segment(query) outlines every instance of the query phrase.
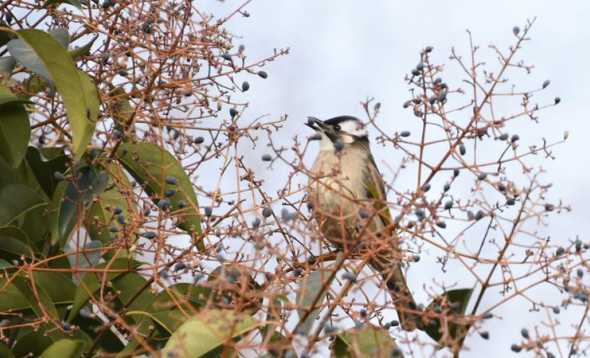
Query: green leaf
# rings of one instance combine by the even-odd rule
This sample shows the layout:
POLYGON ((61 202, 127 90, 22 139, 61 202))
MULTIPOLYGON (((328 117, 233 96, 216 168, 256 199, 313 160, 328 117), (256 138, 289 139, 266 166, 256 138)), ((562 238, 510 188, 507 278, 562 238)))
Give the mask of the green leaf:
POLYGON ((98 37, 99 36, 96 36, 86 44, 82 46, 69 51, 69 55, 75 60, 82 56, 86 56, 90 54, 90 49, 91 51, 92 46, 98 37))
POLYGON ((57 310, 53 301, 46 291, 41 287, 37 285, 34 288, 31 286, 32 282, 24 277, 18 276, 13 279, 13 284, 22 294, 38 317, 45 317, 47 312, 54 320, 60 320, 57 310))
POLYGON ((65 173, 68 162, 68 158, 62 148, 50 147, 39 149, 32 147, 28 147, 26 155, 26 160, 31 170, 35 176, 39 184, 48 197, 51 198, 59 182, 55 177, 53 173, 65 173))
POLYGON ((21 184, 11 184, 0 188, 0 226, 5 226, 9 224, 19 217, 36 208, 47 205, 47 203, 40 195, 30 188, 21 184))
MULTIPOLYGON (((6 226, 0 228, 0 251, 11 254, 15 259, 21 256, 30 257, 33 255, 34 251, 32 245, 26 233, 21 229, 15 226, 6 226)), ((6 257, 6 256, 0 253, 1 257, 6 257)))
MULTIPOLYGON (((189 177, 184 170, 181 164, 166 150, 150 143, 122 143, 117 150, 117 158, 131 175, 141 184, 145 186, 146 190, 155 202, 165 198, 164 192, 169 189, 175 190, 175 194, 168 198, 170 202, 170 208, 178 220, 178 226, 192 235, 197 236, 201 234, 201 225, 196 195, 189 177), (177 184, 168 184, 165 179, 170 176, 176 178, 177 184)), ((203 250, 203 243, 199 242, 199 248, 203 250)))
POLYGON ((397 347, 394 340, 389 334, 387 330, 378 328, 373 326, 365 326, 364 328, 347 330, 337 335, 332 347, 333 352, 332 356, 339 358, 351 357, 360 358, 380 358, 403 357, 402 353, 397 347))
POLYGON ((84 343, 79 340, 65 339, 61 339, 50 346, 42 353, 41 358, 76 358, 82 356, 84 343))
MULTIPOLYGON (((8 79, 12 73, 13 70, 16 65, 16 60, 11 56, 7 56, 3 57, 0 57, 0 77, 2 77, 2 80, 5 84, 8 79)), ((0 38, 4 33, 0 32, 0 38)))
MULTIPOLYGON (((297 295, 296 301, 298 307, 297 311, 300 319, 302 319, 309 310, 312 309, 312 305, 316 299, 327 277, 321 277, 325 274, 321 271, 314 271, 304 278, 300 285, 297 295)), ((321 304, 328 290, 324 290, 317 302, 315 307, 307 317, 300 327, 302 332, 309 333, 317 316, 320 311, 321 304)))
POLYGON ((431 338, 440 344, 449 347, 460 348, 471 325, 465 319, 465 312, 473 291, 473 289, 457 289, 447 291, 433 300, 427 307, 425 312, 434 316, 424 330, 431 338))
POLYGON ((88 301, 90 297, 89 294, 94 294, 99 290, 103 283, 107 283, 124 274, 135 271, 139 264, 132 260, 119 258, 109 262, 100 264, 95 267, 98 270, 110 270, 115 272, 107 272, 103 273, 97 272, 89 273, 83 276, 79 286, 76 291, 71 311, 69 312, 67 320, 70 322, 77 316, 80 310, 88 301))
MULTIPOLYGON (((49 297, 52 302, 56 305, 71 304, 75 291, 75 287, 67 275, 63 273, 53 272, 35 272, 34 277, 37 284, 49 297)), ((32 296, 32 301, 16 286, 11 283, 7 283, 7 279, 0 279, 0 295, 2 298, 0 301, 0 312, 10 312, 23 310, 36 307, 38 308, 37 303, 32 296)), ((23 292, 29 292, 30 288, 25 287, 23 292)), ((20 280, 29 281, 20 277, 19 277, 20 280)), ((23 283, 28 286, 26 282, 23 283)))
POLYGON ((94 132, 96 121, 93 117, 98 113, 98 100, 96 89, 88 77, 80 75, 71 57, 63 46, 49 34, 38 30, 22 30, 17 32, 18 36, 25 42, 29 49, 28 52, 23 46, 19 46, 11 41, 7 45, 13 56, 27 67, 34 66, 33 71, 54 82, 57 89, 63 100, 72 132, 73 141, 72 148, 76 160, 80 158, 90 141, 94 132))
POLYGON ((6 358, 13 358, 15 357, 13 353, 7 345, 1 342, 0 343, 0 356, 6 358))
POLYGON ((130 101, 130 98, 123 88, 117 87, 108 94, 112 99, 110 107, 111 114, 117 126, 120 130, 126 131, 130 124, 134 111, 130 101))
POLYGON ((27 104, 31 103, 28 99, 19 97, 13 94, 10 90, 10 89, 4 86, 0 85, 0 107, 5 105, 20 104, 27 104))
POLYGON ((121 216, 125 221, 125 223, 129 223, 135 214, 136 209, 136 205, 129 205, 127 199, 128 195, 122 193, 131 193, 133 190, 127 176, 117 162, 113 162, 104 166, 104 168, 109 174, 109 181, 107 185, 108 190, 98 194, 86 214, 84 222, 84 226, 93 240, 97 240, 107 244, 112 240, 112 235, 111 230, 123 231, 124 225, 119 221, 121 216), (120 215, 114 213, 120 211, 120 215))
POLYGON ((39 357, 46 348, 52 344, 52 339, 46 335, 44 331, 38 330, 29 332, 18 338, 15 345, 12 350, 16 357, 39 357))
POLYGON ((187 357, 200 357, 218 347, 230 342, 232 338, 240 336, 258 327, 261 324, 251 317, 246 315, 227 310, 206 310, 200 312, 193 318, 187 321, 178 328, 172 335, 166 344, 162 352, 162 356, 187 357))
POLYGON ((76 169, 72 179, 66 183, 64 190, 56 190, 54 194, 54 204, 60 207, 57 216, 57 222, 55 223, 53 243, 58 242, 63 246, 79 220, 83 220, 85 211, 92 201, 95 196, 103 191, 107 186, 109 180, 109 176, 107 172, 99 168, 87 166, 76 169))
POLYGON ((13 95, 9 89, 0 85, 0 155, 9 163, 12 168, 18 167, 25 155, 30 137, 30 125, 27 112, 21 104, 24 101, 13 95))

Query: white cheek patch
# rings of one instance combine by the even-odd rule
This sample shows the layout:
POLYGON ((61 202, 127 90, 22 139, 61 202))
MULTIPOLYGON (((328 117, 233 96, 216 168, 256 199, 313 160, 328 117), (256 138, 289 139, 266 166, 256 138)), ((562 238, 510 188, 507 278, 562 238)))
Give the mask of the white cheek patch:
MULTIPOLYGON (((368 131, 364 124, 359 121, 350 120, 340 123, 341 132, 344 132, 352 136, 361 137, 368 136, 368 131)), ((343 135, 343 137, 349 137, 351 136, 343 135)))

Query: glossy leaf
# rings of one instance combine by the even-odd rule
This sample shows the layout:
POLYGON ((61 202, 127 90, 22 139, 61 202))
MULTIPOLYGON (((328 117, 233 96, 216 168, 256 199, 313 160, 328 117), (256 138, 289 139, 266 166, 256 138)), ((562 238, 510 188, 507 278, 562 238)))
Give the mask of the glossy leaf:
POLYGON ((21 103, 26 102, 13 95, 9 89, 0 85, 0 154, 4 159, 13 168, 18 167, 25 155, 30 137, 30 125, 28 115, 21 103))
POLYGON ((47 204, 41 196, 32 189, 22 184, 10 184, 0 188, 0 226, 5 226, 9 224, 19 217, 36 208, 47 205, 47 204))
POLYGON ((13 40, 7 44, 12 55, 21 63, 46 79, 54 82, 57 90, 61 96, 65 106, 68 118, 72 131, 73 142, 72 147, 76 159, 80 158, 91 139, 94 132, 96 119, 92 118, 98 113, 98 100, 96 88, 86 75, 81 76, 76 68, 72 59, 64 47, 49 34, 38 30, 21 30, 16 33, 23 42, 12 42, 20 40, 13 40))
POLYGON ((67 28, 55 28, 47 31, 50 35, 66 49, 68 48, 70 41, 70 36, 68 32, 67 28))
MULTIPOLYGON (((75 290, 74 285, 66 274, 53 272, 36 272, 34 275, 37 286, 41 288, 55 305, 71 304, 75 290)), ((28 284, 24 278, 20 278, 27 287, 24 287, 23 290, 11 283, 7 283, 6 279, 0 279, 0 296, 3 298, 0 301, 0 312, 9 312, 22 310, 37 307, 38 309, 38 304, 35 300, 31 300, 27 297, 26 293, 30 291, 30 287, 28 288, 28 284)))
POLYGON ((39 184, 47 196, 51 198, 59 182, 55 177, 53 173, 65 173, 67 168, 68 160, 63 148, 59 148, 51 147, 39 149, 32 147, 28 147, 26 155, 26 160, 29 166, 36 178, 39 184))
POLYGON ((141 184, 145 186, 146 190, 155 202, 165 198, 164 192, 169 189, 175 190, 175 194, 169 197, 171 210, 178 220, 178 226, 184 230, 194 235, 201 235, 201 226, 197 200, 191 181, 181 165, 168 151, 150 143, 123 143, 118 147, 117 157, 129 173, 141 184), (166 183, 166 177, 173 176, 178 180, 176 185, 166 183))
POLYGON ((78 340, 66 339, 61 339, 50 346, 42 353, 41 358, 77 358, 82 356, 83 350, 83 342, 78 340))
POLYGON ((129 223, 132 219, 136 210, 136 205, 129 205, 124 193, 131 193, 132 189, 131 185, 126 175, 118 163, 114 162, 104 167, 109 174, 109 181, 107 185, 108 189, 101 193, 98 193, 90 208, 87 210, 84 221, 84 225, 90 236, 94 240, 102 241, 105 244, 109 243, 116 233, 124 231, 124 223, 129 223))
POLYGON ((366 326, 359 329, 356 328, 345 331, 337 335, 332 347, 333 353, 333 357, 342 358, 354 357, 357 358, 380 358, 403 357, 402 353, 397 347, 394 340, 389 334, 387 330, 378 328, 373 326, 366 326))
POLYGON ((75 48, 69 51, 70 56, 75 60, 82 56, 86 56, 90 54, 90 51, 95 41, 97 40, 98 36, 95 36, 94 38, 84 45, 80 47, 75 48))
POLYGON ((99 263, 103 253, 103 245, 101 241, 93 240, 85 242, 81 245, 77 245, 71 241, 66 246, 64 250, 68 254, 68 259, 72 268, 86 268, 94 266, 99 263))
POLYGON ((76 291, 73 304, 67 318, 68 322, 71 322, 78 314, 80 310, 88 301, 90 297, 89 294, 95 294, 100 288, 102 284, 111 281, 120 276, 129 272, 132 272, 139 266, 137 262, 127 259, 118 258, 110 262, 100 264, 94 267, 98 270, 108 270, 108 272, 102 273, 98 272, 85 274, 82 279, 79 286, 76 291))
MULTIPOLYGON (((11 56, 7 56, 3 57, 0 57, 0 75, 3 79, 5 82, 7 79, 11 74, 13 70, 16 65, 16 60, 11 56)), ((0 36, 4 33, 0 32, 0 36)))
POLYGON ((107 172, 95 167, 84 166, 75 171, 74 177, 62 186, 66 186, 61 190, 56 190, 54 194, 54 204, 59 207, 52 241, 55 242, 59 241, 63 246, 77 223, 83 219, 85 210, 95 196, 103 191, 107 186, 109 179, 107 172))
POLYGON ((9 347, 5 344, 2 342, 0 342, 0 357, 10 358, 14 358, 15 357, 13 353, 9 347))
POLYGON ((6 257, 5 253, 12 255, 15 259, 21 256, 27 257, 31 257, 34 251, 33 246, 27 234, 21 229, 15 226, 6 226, 0 228, 0 257, 6 257))
POLYGON ((108 94, 112 99, 110 107, 111 114, 116 124, 119 129, 125 131, 130 124, 132 116, 133 116, 134 110, 131 104, 129 95, 121 87, 117 87, 108 94))
POLYGON ((424 329, 424 330, 432 339, 445 346, 454 347, 460 347, 470 326, 468 323, 462 323, 466 309, 473 291, 472 289, 457 289, 450 290, 435 298, 426 309, 426 313, 431 313, 434 317, 424 329))
POLYGON ((48 313, 54 320, 59 320, 59 316, 57 310, 53 301, 47 292, 41 287, 37 285, 33 288, 31 281, 21 276, 16 276, 13 281, 13 285, 19 290, 38 317, 45 317, 48 313))
MULTIPOLYGON (((321 271, 314 271, 304 278, 300 285, 297 295, 297 303, 298 307, 297 311, 300 319, 303 319, 307 311, 311 309, 314 302, 323 285, 323 281, 327 277, 322 277, 323 275, 321 271)), ((303 333, 309 333, 321 308, 314 308, 300 327, 303 333)), ((325 289, 318 301, 317 299, 316 307, 320 307, 321 304, 326 294, 326 290, 325 289)))
POLYGON ((200 357, 218 347, 230 342, 234 338, 246 333, 258 327, 261 324, 248 315, 238 314, 233 311, 225 310, 205 310, 200 312, 193 318, 187 321, 178 328, 172 335, 166 344, 162 352, 162 356, 187 357, 200 357))
POLYGON ((12 351, 16 357, 39 357, 43 352, 46 349, 53 343, 51 338, 42 331, 38 330, 36 331, 32 331, 22 335, 17 341, 15 345, 12 349, 12 351))

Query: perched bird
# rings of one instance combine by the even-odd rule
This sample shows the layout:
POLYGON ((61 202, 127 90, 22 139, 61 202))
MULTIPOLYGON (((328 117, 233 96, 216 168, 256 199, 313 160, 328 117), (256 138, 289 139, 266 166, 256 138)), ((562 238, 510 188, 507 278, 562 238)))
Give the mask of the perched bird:
POLYGON ((417 307, 406 282, 402 268, 402 254, 395 224, 387 206, 383 179, 376 165, 370 150, 368 131, 360 120, 351 116, 340 116, 323 121, 310 116, 306 125, 313 129, 320 140, 320 150, 310 174, 308 186, 308 198, 310 207, 324 237, 331 243, 346 253, 358 258, 367 258, 368 263, 383 279, 392 297, 402 327, 407 330, 412 330, 420 324, 417 307))

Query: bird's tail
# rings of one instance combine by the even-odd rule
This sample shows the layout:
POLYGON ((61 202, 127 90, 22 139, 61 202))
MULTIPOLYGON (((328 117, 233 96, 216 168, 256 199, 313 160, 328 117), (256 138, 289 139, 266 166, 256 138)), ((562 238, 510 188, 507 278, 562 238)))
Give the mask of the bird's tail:
POLYGON ((396 310, 398 314, 399 321, 402 328, 409 331, 422 327, 421 311, 417 306, 406 282, 399 258, 391 258, 391 255, 382 255, 376 254, 369 262, 370 266, 380 274, 384 281, 390 293, 396 310))

